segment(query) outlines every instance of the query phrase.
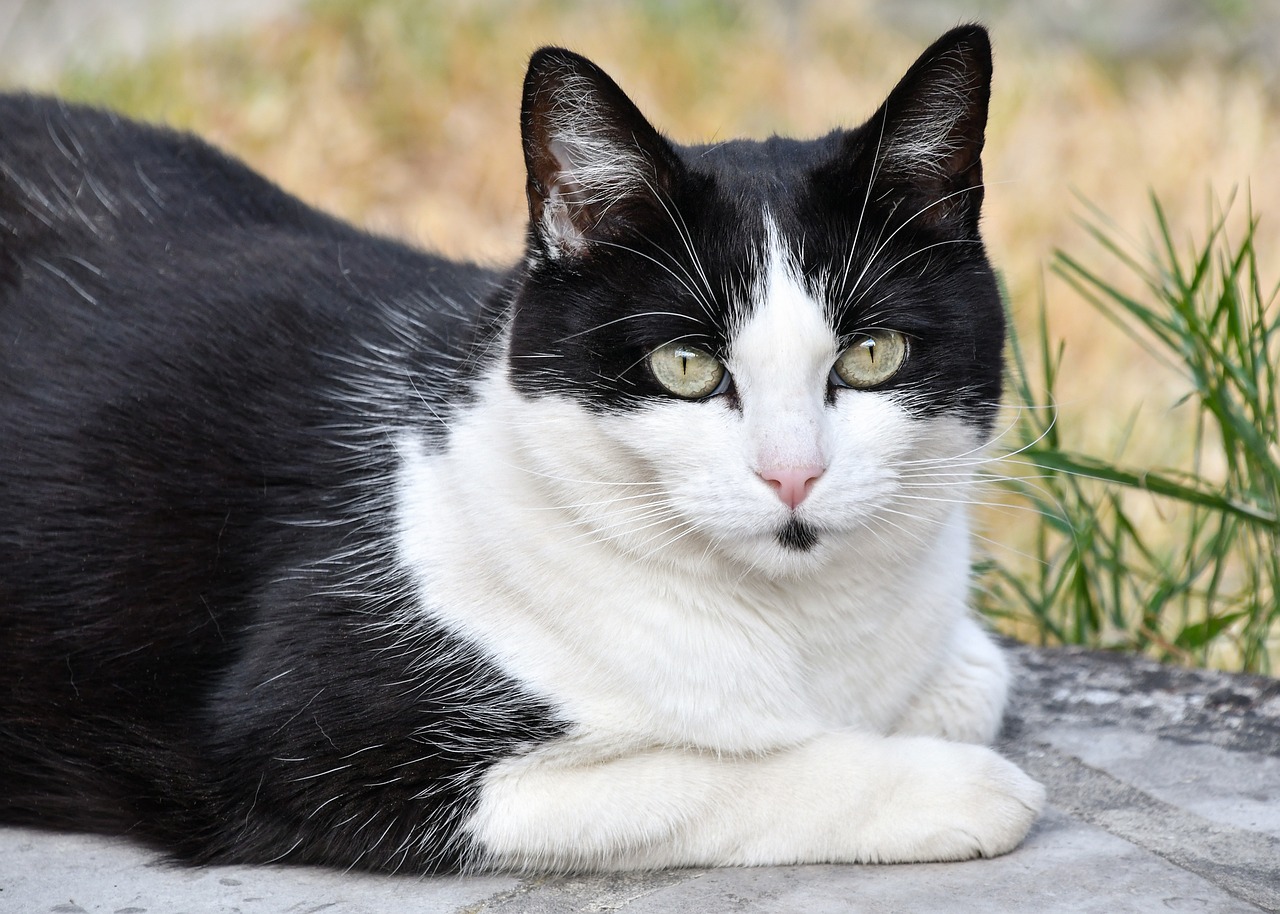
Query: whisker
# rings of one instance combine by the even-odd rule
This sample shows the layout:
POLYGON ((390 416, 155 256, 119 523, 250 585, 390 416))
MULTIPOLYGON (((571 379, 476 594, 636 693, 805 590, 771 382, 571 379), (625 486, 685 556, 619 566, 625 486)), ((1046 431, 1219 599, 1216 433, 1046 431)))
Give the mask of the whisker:
MULTIPOLYGON (((598 537, 590 542, 600 544, 613 542, 631 533, 639 533, 643 531, 668 524, 674 516, 671 512, 665 512, 659 518, 648 523, 635 526, 628 523, 616 525, 625 528, 607 536, 598 537)), ((591 535, 596 535, 600 531, 593 529, 573 538, 569 542, 591 535)))
POLYGON ((864 297, 885 278, 907 260, 941 247, 964 244, 981 244, 975 239, 949 239, 939 241, 914 250, 900 258, 891 265, 880 272, 862 291, 856 299, 846 306, 850 309, 857 307, 864 297))
POLYGON ((883 160, 881 154, 888 114, 887 109, 881 118, 876 146, 873 154, 871 174, 869 176, 849 252, 842 274, 839 292, 839 298, 844 299, 847 287, 847 282, 857 250, 863 224, 869 205, 871 190, 879 174, 883 160))
POLYGON ((576 485, 591 485, 629 487, 648 487, 657 489, 656 483, 647 482, 613 480, 611 479, 587 479, 556 475, 552 473, 537 470, 523 465, 506 463, 509 468, 518 470, 527 474, 552 481, 576 485))
POLYGON ((573 333, 561 338, 557 342, 563 343, 575 338, 590 334, 611 326, 628 321, 649 317, 659 317, 663 316, 679 318, 701 324, 698 319, 690 315, 678 312, 662 311, 648 311, 631 314, 598 324, 590 328, 573 333))
POLYGON ((897 235, 911 225, 913 221, 934 207, 941 205, 955 197, 986 186, 977 184, 975 187, 962 189, 945 195, 930 202, 905 219, 885 239, 877 238, 877 245, 868 256, 864 262, 863 270, 852 285, 856 289, 861 284, 871 266, 897 235))
MULTIPOLYGON (((655 518, 654 524, 662 519, 676 516, 669 506, 659 505, 649 510, 619 518, 611 524, 588 523, 579 517, 548 528, 554 530, 580 527, 584 528, 579 534, 564 541, 571 542, 618 529, 620 535, 640 521, 648 521, 655 518)), ((645 524, 634 529, 646 529, 652 524, 645 524)))
POLYGON ((649 493, 637 493, 628 495, 589 501, 565 504, 555 504, 536 507, 530 510, 539 512, 548 511, 558 511, 591 508, 650 499, 654 497, 649 493))
MULTIPOLYGON (((643 554, 642 558, 650 559, 657 554, 667 549, 676 542, 688 535, 695 532, 696 528, 693 522, 689 520, 683 520, 675 529, 677 533, 643 554)), ((638 544, 637 548, 641 547, 658 538, 659 534, 655 535, 638 544)))
MULTIPOLYGON (((653 196, 663 208, 675 229, 707 293, 711 297, 700 303, 708 314, 715 313, 710 306, 714 299, 714 292, 707 276, 687 225, 679 211, 674 205, 668 206, 667 195, 663 193, 650 182, 646 174, 642 179, 653 196)), ((680 265, 687 277, 688 272, 680 265)), ((672 257, 673 262, 679 263, 672 257)), ((689 276, 690 282, 694 278, 689 276)))
POLYGON ((693 300, 697 302, 709 316, 714 316, 714 312, 691 285, 692 277, 686 278, 682 277, 674 270, 651 255, 630 246, 598 239, 592 243, 607 247, 611 247, 640 257, 663 269, 685 289, 693 300))
POLYGON ((981 507, 1004 510, 1028 512, 1043 515, 1043 513, 1030 506, 1020 505, 1009 503, 985 501, 961 498, 944 498, 935 496, 917 495, 910 495, 903 493, 895 493, 895 498, 913 501, 918 501, 931 503, 963 505, 971 507, 981 507))

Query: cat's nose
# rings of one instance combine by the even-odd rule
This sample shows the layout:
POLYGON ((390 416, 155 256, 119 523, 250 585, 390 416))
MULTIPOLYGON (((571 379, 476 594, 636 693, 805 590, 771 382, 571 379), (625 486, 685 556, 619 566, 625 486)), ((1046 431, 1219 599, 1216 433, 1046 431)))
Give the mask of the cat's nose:
POLYGON ((814 482, 822 475, 824 467, 812 465, 809 466, 761 469, 756 472, 767 483, 774 487, 780 499, 790 508, 794 510, 807 496, 814 482))

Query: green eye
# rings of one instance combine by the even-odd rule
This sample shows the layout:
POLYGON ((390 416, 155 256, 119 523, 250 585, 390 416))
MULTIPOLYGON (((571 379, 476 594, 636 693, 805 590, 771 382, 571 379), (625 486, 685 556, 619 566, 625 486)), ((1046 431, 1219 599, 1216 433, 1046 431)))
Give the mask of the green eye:
POLYGON ((719 361, 707 353, 682 343, 669 343, 653 351, 649 358, 649 366, 657 382, 673 395, 688 399, 701 399, 722 392, 727 383, 727 372, 719 361))
POLYGON ((907 341, 904 335, 895 331, 877 330, 858 334, 852 344, 839 355, 832 369, 832 384, 859 389, 873 388, 887 381, 897 373, 905 362, 907 351, 907 341))

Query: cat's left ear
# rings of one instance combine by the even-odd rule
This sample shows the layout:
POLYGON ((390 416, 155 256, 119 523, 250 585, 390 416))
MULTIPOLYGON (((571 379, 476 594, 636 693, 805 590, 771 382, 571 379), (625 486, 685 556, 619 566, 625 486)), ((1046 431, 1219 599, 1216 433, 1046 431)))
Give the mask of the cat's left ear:
POLYGON ((976 231, 983 194, 981 155, 988 112, 992 71, 991 47, 986 30, 975 25, 956 28, 943 35, 919 57, 859 134, 857 148, 851 151, 859 161, 864 178, 874 187, 906 193, 912 198, 916 218, 930 224, 944 223, 976 231))
POLYGON ((543 48, 532 55, 524 86, 521 125, 527 172, 527 192, 532 229, 542 251, 553 258, 587 256, 593 244, 618 241, 661 211, 659 195, 669 195, 674 174, 679 167, 671 147, 605 72, 585 58, 561 48, 543 48))

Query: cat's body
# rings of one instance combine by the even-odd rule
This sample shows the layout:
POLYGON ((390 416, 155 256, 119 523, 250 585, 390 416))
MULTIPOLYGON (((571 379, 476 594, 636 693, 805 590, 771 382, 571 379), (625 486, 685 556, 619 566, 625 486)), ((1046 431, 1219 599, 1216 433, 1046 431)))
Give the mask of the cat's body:
POLYGON ((1040 788, 983 746, 998 729, 1007 676, 997 649, 968 615, 967 488, 999 396, 1002 314, 977 231, 989 59, 984 33, 973 28, 953 31, 927 52, 868 126, 819 139, 676 148, 658 136, 603 73, 565 51, 539 52, 526 83, 523 123, 531 212, 529 256, 506 276, 451 263, 358 232, 308 209, 197 141, 51 101, 16 97, 0 101, 0 483, 0 816, 13 821, 130 832, 190 860, 311 862, 421 871, 462 865, 561 869, 834 861, 955 859, 1009 850, 1040 807, 1040 788))

